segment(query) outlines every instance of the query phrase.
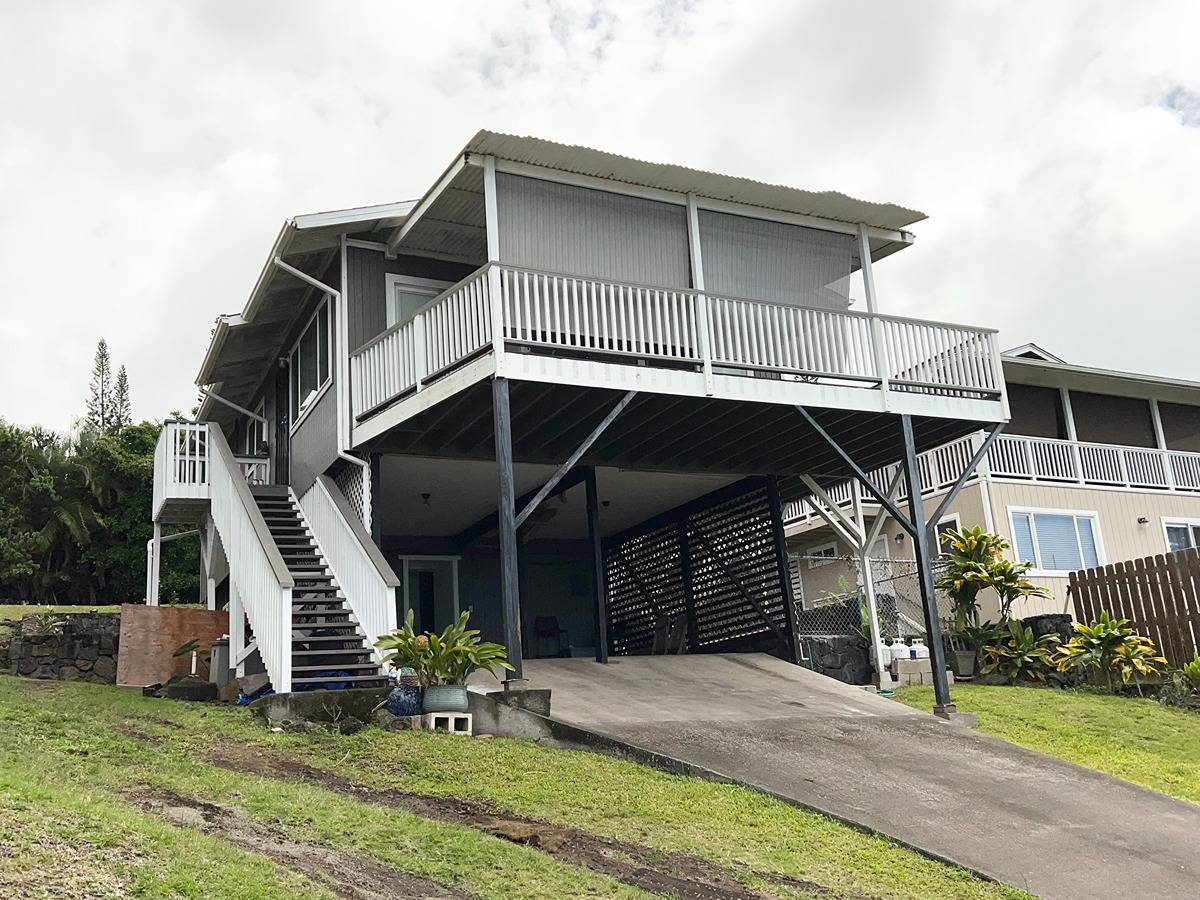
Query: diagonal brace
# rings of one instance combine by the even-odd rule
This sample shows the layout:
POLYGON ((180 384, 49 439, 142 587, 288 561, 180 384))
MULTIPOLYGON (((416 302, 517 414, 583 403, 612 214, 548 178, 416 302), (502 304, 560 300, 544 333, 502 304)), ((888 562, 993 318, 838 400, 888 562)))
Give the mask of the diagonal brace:
POLYGON ((528 517, 554 489, 562 479, 579 461, 595 442, 629 404, 638 392, 631 390, 626 393, 606 416, 534 496, 516 517, 516 528, 520 527, 528 517))
POLYGON ((809 424, 850 470, 853 474, 891 516, 911 535, 915 535, 916 527, 908 517, 903 514, 890 497, 876 486, 861 468, 812 416, 803 406, 796 406, 796 408, 809 424))
POLYGON ((841 508, 811 476, 806 474, 801 476, 801 481, 813 492, 813 497, 827 508, 828 514, 822 511, 816 503, 811 503, 831 527, 841 531, 841 535, 846 542, 853 547, 859 546, 863 542, 865 535, 855 522, 850 519, 841 508), (838 525, 831 520, 836 518, 838 525))
MULTIPOLYGON (((982 461, 1005 427, 1005 423, 998 423, 986 436, 953 485, 941 501, 927 522, 926 527, 932 538, 938 522, 968 480, 982 461)), ((933 541, 932 546, 936 547, 937 543, 933 541)))

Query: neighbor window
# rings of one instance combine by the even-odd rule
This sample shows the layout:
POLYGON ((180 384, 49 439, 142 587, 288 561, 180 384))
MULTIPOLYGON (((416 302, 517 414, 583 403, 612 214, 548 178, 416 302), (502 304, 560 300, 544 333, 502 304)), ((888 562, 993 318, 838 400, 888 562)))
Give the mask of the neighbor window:
POLYGON ((289 355, 291 411, 291 421, 294 426, 311 407, 322 390, 330 382, 330 319, 328 302, 323 302, 311 320, 289 355))
POLYGON ((1098 523, 1095 513, 1048 510, 1010 510, 1016 554, 1021 561, 1031 562, 1036 570, 1047 572, 1070 572, 1099 565, 1098 523))
POLYGON ((835 561, 837 554, 837 549, 836 542, 812 547, 804 551, 804 554, 807 559, 809 568, 814 568, 830 564, 835 561))
POLYGON ((388 328, 406 321, 438 295, 451 286, 448 282, 403 275, 388 275, 387 279, 386 324, 388 328))
POLYGON ((1164 520, 1164 526, 1168 551, 1173 552, 1200 547, 1200 520, 1194 519, 1184 520, 1164 520))

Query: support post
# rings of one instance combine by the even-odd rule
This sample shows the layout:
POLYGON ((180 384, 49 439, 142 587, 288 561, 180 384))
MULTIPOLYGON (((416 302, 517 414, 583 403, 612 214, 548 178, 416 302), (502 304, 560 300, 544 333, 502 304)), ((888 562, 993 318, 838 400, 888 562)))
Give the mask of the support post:
POLYGON ((703 268, 697 207, 695 195, 690 192, 687 196, 687 215, 692 286, 695 291, 698 332, 699 351, 706 395, 712 396, 715 390, 708 305, 703 268))
POLYGON ((146 602, 148 606, 159 606, 160 567, 162 538, 161 524, 156 521, 153 525, 153 536, 148 546, 148 573, 147 598, 146 602))
POLYGON ((878 310, 869 239, 865 223, 858 223, 858 238, 861 268, 867 311, 870 316, 870 326, 872 357, 884 399, 885 410, 888 404, 889 376, 884 345, 884 338, 881 321, 878 317, 878 310))
POLYGON ((794 593, 789 564, 782 512, 782 505, 777 476, 770 476, 767 480, 767 492, 778 571, 784 602, 792 660, 793 664, 800 664, 800 650, 794 598, 794 593))
POLYGON ((505 640, 509 661, 515 667, 510 677, 514 680, 523 678, 517 535, 513 466, 509 382, 504 377, 493 378, 493 409, 498 487, 498 518, 500 545, 501 591, 505 640))
POLYGON ((592 585, 595 619, 596 647, 596 662, 607 663, 609 652, 607 630, 607 621, 606 574, 601 532, 600 507, 595 469, 588 466, 585 470, 585 483, 588 529, 588 538, 591 551, 592 569, 592 585))
POLYGON ((687 639, 689 652, 693 652, 698 646, 698 632, 697 628, 691 544, 686 514, 678 523, 678 538, 680 550, 682 588, 685 606, 685 612, 687 619, 687 639))
POLYGON ((925 620, 927 641, 929 646, 935 694, 934 715, 948 718, 957 711, 951 700, 946 673, 945 656, 933 578, 929 529, 925 527, 921 478, 918 465, 912 421, 910 415, 901 415, 901 426, 903 449, 903 468, 910 522, 917 524, 910 532, 913 541, 916 566, 925 620))
POLYGON ((486 276, 493 352, 496 376, 502 376, 504 368, 504 307, 502 293, 502 275, 499 267, 500 253, 499 223, 496 177, 496 161, 493 156, 484 157, 483 173, 484 187, 485 234, 489 267, 486 276))
MULTIPOLYGON (((862 594, 866 604, 869 621, 869 633, 880 689, 892 685, 883 658, 877 600, 875 590, 873 566, 871 555, 872 543, 868 542, 862 507, 862 485, 854 480, 851 484, 853 517, 862 536, 862 542, 856 549, 858 555, 862 594)), ((881 515, 886 515, 881 509, 881 515)))
POLYGON ((245 673, 245 616, 241 598, 236 586, 230 578, 229 591, 228 617, 230 645, 229 656, 231 668, 235 670, 237 676, 241 678, 245 673))

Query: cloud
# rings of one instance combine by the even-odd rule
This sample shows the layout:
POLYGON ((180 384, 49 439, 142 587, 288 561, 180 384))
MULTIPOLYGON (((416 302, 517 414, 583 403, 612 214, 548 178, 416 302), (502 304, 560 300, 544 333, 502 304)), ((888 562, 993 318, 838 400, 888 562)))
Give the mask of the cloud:
POLYGON ((1200 225, 1200 129, 1196 129, 1200 55, 1193 52, 1200 8, 1190 2, 1063 4, 1025 2, 861 4, 660 0, 656 2, 360 3, 343 15, 318 2, 101 2, 0 5, 0 78, 9 86, 0 123, 0 260, 0 417, 63 428, 82 412, 92 352, 101 335, 130 373, 136 415, 155 418, 194 402, 194 379, 215 315, 240 310, 283 218, 293 214, 417 197, 478 127, 523 133, 777 182, 911 205, 928 212, 914 247, 883 262, 876 275, 886 311, 998 326, 1007 345, 1034 339, 1074 362, 1200 378, 1191 361, 1200 275, 1183 250, 1200 225))

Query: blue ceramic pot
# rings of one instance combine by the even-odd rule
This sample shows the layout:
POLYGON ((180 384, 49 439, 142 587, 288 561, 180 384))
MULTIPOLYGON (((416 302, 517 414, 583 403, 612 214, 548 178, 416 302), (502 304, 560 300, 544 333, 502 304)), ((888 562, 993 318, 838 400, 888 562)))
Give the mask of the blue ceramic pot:
POLYGON ((465 685, 433 685, 425 689, 423 709, 426 713, 435 712, 468 712, 468 704, 467 689, 465 685))
POLYGON ((403 717, 418 715, 422 712, 422 693, 420 687, 416 685, 406 685, 402 684, 392 689, 387 698, 386 709, 393 715, 403 717))

